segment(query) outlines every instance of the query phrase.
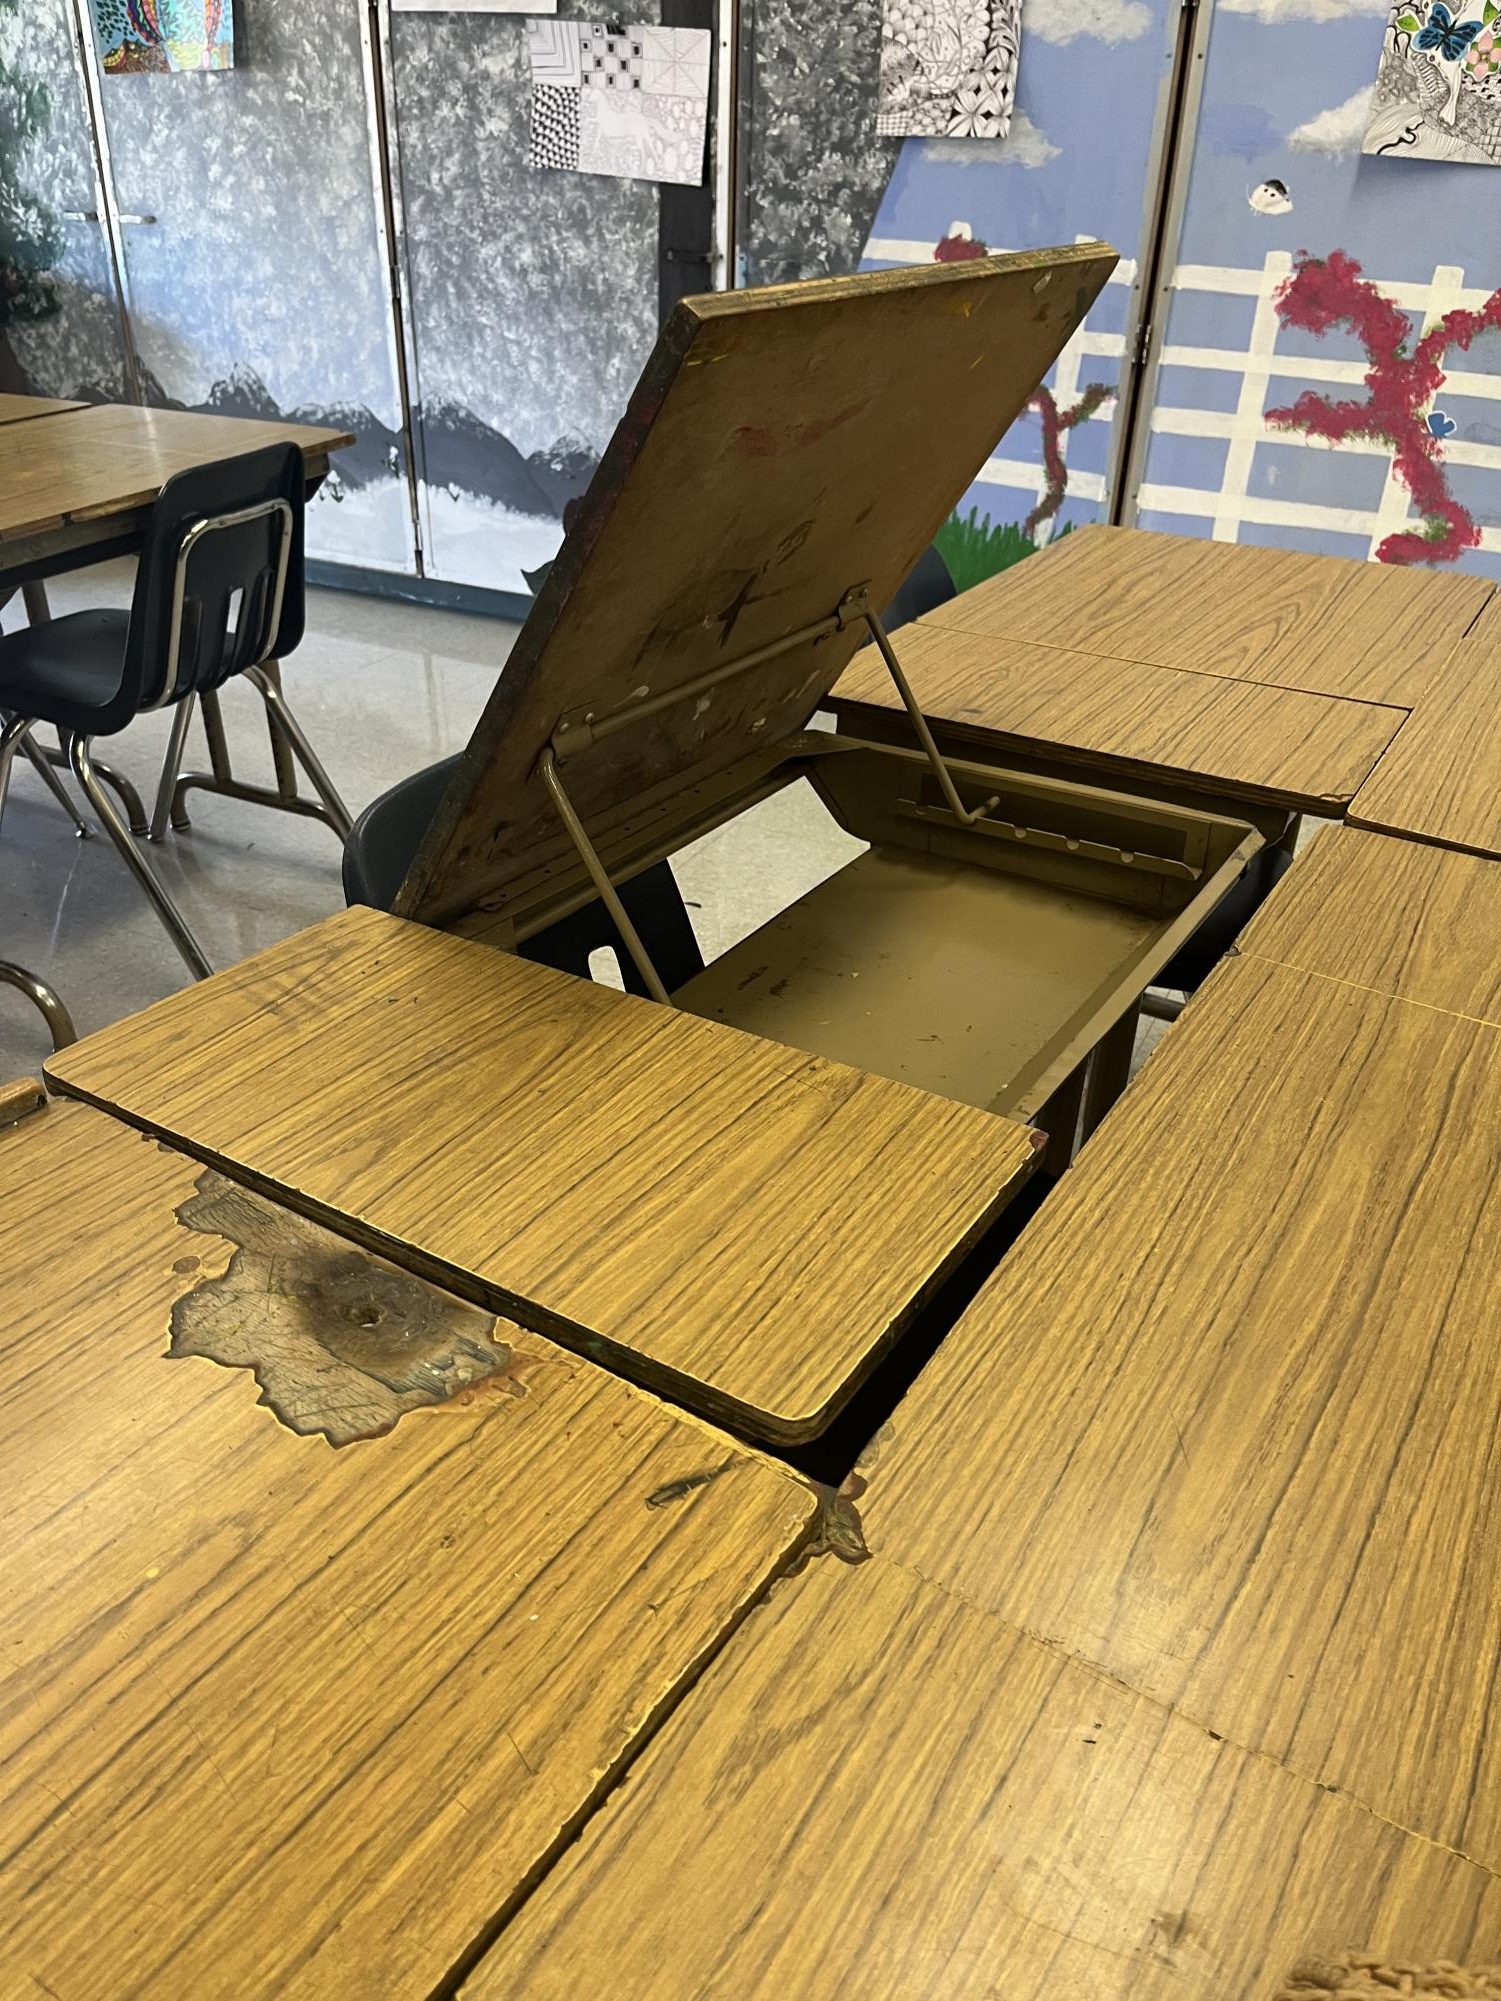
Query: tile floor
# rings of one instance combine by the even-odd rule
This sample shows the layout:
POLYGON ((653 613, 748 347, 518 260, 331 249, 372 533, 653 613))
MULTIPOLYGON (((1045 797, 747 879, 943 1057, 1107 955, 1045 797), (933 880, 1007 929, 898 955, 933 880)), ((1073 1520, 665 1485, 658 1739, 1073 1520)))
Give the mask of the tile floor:
MULTIPOLYGON (((284 667, 284 690, 353 814, 397 779, 463 746, 516 636, 514 624, 320 589, 309 593, 308 636, 284 667)), ((82 1036, 184 985, 187 974, 167 936, 102 832, 82 843, 24 760, 17 760, 0 836, 0 956, 18 962, 59 990, 82 1036)), ((337 838, 317 822, 210 795, 192 796, 193 829, 147 849, 215 967, 225 966, 342 907, 337 838)), ((719 953, 858 852, 805 788, 794 788, 684 852, 678 872, 706 953, 719 953)), ((38 1070, 51 1044, 41 1017, 20 994, 0 985, 0 1080, 38 1070)), ((165 714, 144 717, 95 752, 133 780, 150 810, 168 729, 165 714)), ((246 686, 230 685, 222 699, 234 762, 251 778, 270 782, 270 762, 258 698, 246 686)), ((55 581, 48 588, 54 616, 87 606, 128 603, 132 569, 115 563, 55 581)), ((195 725, 185 766, 201 769, 207 753, 195 725)), ((22 617, 18 601, 4 613, 9 626, 22 617)))

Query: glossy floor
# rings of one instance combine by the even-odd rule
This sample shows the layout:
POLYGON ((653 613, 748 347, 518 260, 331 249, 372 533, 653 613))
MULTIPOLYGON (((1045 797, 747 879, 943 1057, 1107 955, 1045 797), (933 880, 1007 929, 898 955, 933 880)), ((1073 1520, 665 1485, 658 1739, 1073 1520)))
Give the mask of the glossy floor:
MULTIPOLYGON (((352 814, 403 776, 463 746, 518 630, 504 621, 329 591, 310 592, 307 637, 283 668, 286 693, 352 814)), ((137 1010, 187 982, 177 952, 102 832, 83 843, 23 759, 17 763, 0 835, 0 957, 18 962, 59 990, 81 1035, 137 1010)), ((227 965, 342 907, 340 851, 334 835, 319 822, 201 793, 191 798, 192 830, 145 848, 216 968, 227 965)), ((684 853, 678 871, 706 952, 720 952, 858 851, 805 789, 793 789, 684 853)), ((0 1080, 38 1069, 50 1046, 43 1020, 21 995, 0 985, 0 1080)), ((151 714, 95 751, 133 781, 150 807, 165 747, 168 717, 151 714)), ((237 772, 268 783, 270 762, 258 698, 244 685, 230 685, 222 700, 237 772)), ((90 606, 128 603, 131 569, 111 564, 49 585, 53 616, 90 606)), ((196 725, 185 764, 201 769, 206 753, 196 725)), ((4 614, 8 630, 22 619, 18 600, 4 614)))

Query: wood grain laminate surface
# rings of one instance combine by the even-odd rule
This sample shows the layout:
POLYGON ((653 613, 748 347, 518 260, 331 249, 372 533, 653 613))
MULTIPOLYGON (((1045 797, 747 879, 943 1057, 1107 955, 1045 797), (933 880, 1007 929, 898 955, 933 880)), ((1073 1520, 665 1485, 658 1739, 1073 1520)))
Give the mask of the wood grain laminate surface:
MULTIPOLYGON (((1341 812, 1406 719, 1403 710, 1076 652, 1026 641, 997 640, 924 619, 901 629, 896 648, 922 707, 945 744, 983 748, 1002 758, 1009 746, 1141 775, 1155 775, 1331 815, 1341 812)), ((857 655, 831 699, 843 729, 857 736, 868 721, 890 724, 900 698, 874 648, 857 655)))
POLYGON ((0 1421, 5 1477, 0 1492, 0 1996, 82 2001, 431 1996, 562 1843, 808 1528, 814 1497, 779 1468, 547 1342, 457 1304, 238 1190, 215 1208, 245 1240, 241 1247, 175 1219, 216 1176, 89 1109, 62 1103, 1 1132, 0 1421), (221 1332, 259 1342, 268 1397, 296 1370, 315 1399, 328 1372, 388 1374, 402 1339, 444 1312, 483 1322, 497 1371, 451 1400, 407 1412, 385 1434, 341 1447, 294 1431, 263 1402, 250 1372, 181 1351, 182 1314, 221 1303, 221 1332))
POLYGON ((1244 957, 1220 966, 897 1409, 862 1504, 870 1545, 1235 1740, 1346 1791, 1393 1820, 1501 1868, 1501 1791, 1494 1667, 1501 1652, 1501 1574, 1493 1558, 1501 1513, 1501 1356, 1501 1030, 1244 957))
POLYGON ((76 402, 22 394, 0 393, 0 426, 80 409, 84 406, 76 402))
POLYGON ((1237 940, 1239 952, 1445 1011, 1501 1025, 1501 862, 1408 840, 1342 827, 1321 832, 1237 940))
POLYGON ((541 863, 557 882, 586 881, 542 775, 541 754, 555 736, 570 797, 596 841, 607 840, 666 792, 669 796, 802 729, 864 635, 852 622, 796 642, 810 625, 830 625, 847 595, 865 586, 878 607, 899 587, 1089 309, 1117 261, 1107 244, 1084 242, 957 263, 908 267, 682 299, 669 317, 395 902, 398 914, 444 923, 480 906, 499 912, 541 863), (664 696, 786 640, 795 644, 590 746, 582 724, 664 696))
POLYGON ((932 622, 988 636, 1401 707, 1413 706, 1442 675, 1450 655, 1491 597, 1494 586, 1486 577, 1382 565, 1302 552, 1104 526, 1080 530, 931 613, 932 622))
POLYGON ((352 909, 59 1054, 48 1071, 60 1088, 104 1105, 431 1276, 762 1436, 807 1437, 821 1428, 903 1325, 911 1309, 1016 1188, 1038 1158, 1032 1133, 989 1114, 370 910, 352 909))
POLYGON ((1401 1961, 1492 1956, 1501 1923, 1501 1880, 1107 1680, 881 1557, 853 1571, 825 1560, 773 1588, 507 1930, 463 1989, 463 2001, 783 2001, 979 2001, 1270 2001, 1288 1971, 1360 1946, 1401 1961))
POLYGON ((169 477, 192 466, 285 441, 301 444, 311 476, 325 468, 329 453, 354 442, 350 433, 329 428, 112 405, 78 407, 42 422, 4 427, 0 449, 0 543, 80 522, 110 523, 149 506, 169 477))
POLYGON ((1439 686, 1418 708, 1355 797, 1349 816, 1352 824, 1488 856, 1501 856, 1501 610, 1492 604, 1454 656, 1439 686))

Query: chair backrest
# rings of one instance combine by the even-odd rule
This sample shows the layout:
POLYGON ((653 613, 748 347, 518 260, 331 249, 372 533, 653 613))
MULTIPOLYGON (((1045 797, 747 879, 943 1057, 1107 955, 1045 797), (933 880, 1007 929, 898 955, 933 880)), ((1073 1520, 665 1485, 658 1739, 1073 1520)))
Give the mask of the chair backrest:
POLYGON ((953 599, 958 594, 945 560, 935 545, 929 545, 896 593, 883 616, 888 632, 925 615, 953 599))
POLYGON ((219 686, 234 674, 290 652, 301 639, 304 622, 304 461, 299 447, 290 442, 195 467, 173 477, 163 487, 154 506, 138 568, 127 643, 125 685, 139 690, 136 708, 149 709, 219 686))

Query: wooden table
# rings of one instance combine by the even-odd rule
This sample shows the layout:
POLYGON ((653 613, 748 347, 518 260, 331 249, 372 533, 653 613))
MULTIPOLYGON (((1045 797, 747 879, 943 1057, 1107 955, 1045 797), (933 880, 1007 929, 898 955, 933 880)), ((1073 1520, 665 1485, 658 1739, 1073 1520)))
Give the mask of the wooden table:
POLYGON ((1501 653, 1501 607, 1492 605, 1457 651, 1430 699, 1423 702, 1355 798, 1349 816, 1353 824, 1489 856, 1501 856, 1501 653))
POLYGON ((1332 697, 1412 708, 1430 686, 1494 593, 1489 579, 1455 571, 1355 563, 1346 559, 1125 528, 1091 527, 1052 543, 1043 558, 1014 566, 936 610, 929 622, 965 632, 1332 697))
MULTIPOLYGON (((1343 811, 1407 718, 1406 710, 1017 641, 1002 640, 923 619, 900 630, 898 656, 944 749, 979 751, 1003 761, 1008 752, 1032 753, 1150 781, 1166 779, 1223 797, 1257 799, 1328 816, 1343 811)), ((912 729, 880 656, 872 647, 859 654, 838 684, 830 701, 844 732, 901 741, 912 729)))
POLYGON ((0 1288, 7 1304, 0 1381, 5 1478, 0 1556, 0 1964, 5 1995, 411 1998, 439 1992, 573 1831, 812 1524, 814 1494, 784 1471, 575 1357, 397 1273, 87 1108, 56 1104, 0 1134, 0 1288))
POLYGON ((0 395, 0 425, 6 425, 38 417, 79 410, 85 406, 76 402, 31 395, 4 393, 0 395))
POLYGON ((704 2001, 851 2001, 1074 2001, 1272 2001, 1289 1969, 1357 1945, 1421 1963, 1439 1955, 1490 1959, 1501 1922, 1501 1882, 1475 1864, 1393 1827, 1352 1802, 1125 1689, 900 1564, 880 1556, 854 1570, 825 1559, 774 1590, 647 1748, 630 1778, 557 1863, 462 1989, 463 2001, 704 2001))
POLYGON ((650 1991, 656 2001, 702 1996, 1051 1997, 1062 1992, 1186 2001, 1273 1994, 1292 1967, 1358 1949, 1405 1962, 1492 1957, 1501 1916, 1501 1787, 1494 1680, 1501 1625, 1494 1525, 1501 1514, 1501 1376, 1493 1336, 1501 1306, 1501 1028, 1386 989, 1484 1000, 1478 947, 1456 972, 1426 935, 1501 898, 1497 866, 1341 832, 1297 865, 1255 926, 1262 951, 1317 955, 1330 976, 1247 955, 1221 967, 923 1373, 861 1466, 868 1562, 851 1572, 823 1563, 776 1587, 463 1989, 467 2001, 650 1991), (1397 913, 1360 929, 1383 865, 1395 870, 1397 913), (1403 963, 1389 949, 1403 926, 1425 940, 1403 963), (1432 856, 1444 878, 1419 906, 1432 856))
POLYGON ((0 591, 138 547, 153 502, 165 481, 176 473, 222 456, 251 451, 272 443, 296 440, 303 448, 310 483, 326 474, 330 453, 354 442, 350 433, 333 429, 118 405, 95 405, 61 410, 36 421, 4 428, 0 448, 0 591))
POLYGON ((1241 953, 1501 1027, 1501 868, 1491 861, 1409 839, 1388 837, 1347 827, 1323 831, 1237 941, 1241 953))
POLYGON ((805 1439, 822 1430, 919 1304, 1035 1165, 1041 1138, 1009 1120, 357 906, 59 1054, 47 1072, 59 1088, 115 1111, 401 1261, 758 1437, 805 1439))
MULTIPOLYGON (((1492 596, 1489 580, 1119 529, 1091 528, 962 595, 902 632, 897 649, 942 744, 1031 753, 1338 817, 1365 784, 1416 704, 1446 683, 1449 660, 1492 596)), ((907 727, 879 658, 867 652, 856 659, 835 689, 832 704, 846 730, 891 738, 907 727)))
POLYGON ((1501 1118, 1501 1032, 1491 1025, 1249 957, 1222 964, 898 1410, 862 1510, 872 1546, 1233 1740, 1353 1796, 1392 1820, 1501 1870, 1501 1773, 1492 1671, 1501 1643, 1501 1576, 1493 1559, 1501 1470, 1489 1443, 1501 1426, 1501 1373, 1491 1332, 1501 1320, 1501 1186, 1494 1159, 1501 1118), (985 1467, 985 1477, 955 1482, 955 1466, 985 1467))

